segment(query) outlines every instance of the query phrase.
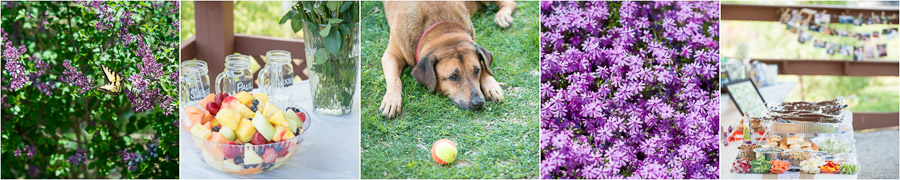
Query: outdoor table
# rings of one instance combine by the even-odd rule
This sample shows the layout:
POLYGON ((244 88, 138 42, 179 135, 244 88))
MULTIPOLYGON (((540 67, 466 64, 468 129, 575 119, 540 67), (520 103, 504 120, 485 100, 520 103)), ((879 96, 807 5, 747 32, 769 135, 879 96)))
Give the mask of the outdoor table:
MULTIPOLYGON (((740 153, 739 146, 743 143, 739 142, 734 142, 724 145, 723 141, 719 141, 720 150, 719 161, 720 178, 725 179, 856 179, 859 173, 851 175, 843 174, 811 174, 799 172, 792 172, 788 171, 783 174, 739 174, 731 172, 732 164, 737 158, 740 153)), ((726 131, 728 126, 733 126, 736 128, 741 117, 740 113, 728 95, 722 95, 720 98, 720 131, 726 131)), ((793 83, 780 83, 775 85, 759 88, 760 93, 769 105, 782 103, 795 84, 793 83)), ((850 131, 847 133, 853 133, 852 122, 853 113, 846 113, 845 118, 844 127, 842 131, 850 131)), ((856 156, 855 144, 852 148, 853 156, 856 156)), ((855 164, 859 165, 858 160, 855 164)))
MULTIPOLYGON (((359 171, 360 163, 359 159, 360 153, 359 92, 354 93, 354 102, 351 113, 340 116, 334 116, 317 113, 313 108, 309 84, 308 80, 294 83, 288 90, 290 101, 299 106, 308 112, 311 124, 300 147, 292 158, 283 165, 270 171, 252 175, 239 175, 226 173, 206 165, 194 151, 195 146, 191 145, 189 139, 190 134, 183 130, 180 136, 180 177, 191 179, 211 178, 216 179, 261 179, 265 178, 294 179, 324 178, 335 179, 355 179, 360 177, 359 171)), ((253 93, 260 92, 256 88, 253 93)))

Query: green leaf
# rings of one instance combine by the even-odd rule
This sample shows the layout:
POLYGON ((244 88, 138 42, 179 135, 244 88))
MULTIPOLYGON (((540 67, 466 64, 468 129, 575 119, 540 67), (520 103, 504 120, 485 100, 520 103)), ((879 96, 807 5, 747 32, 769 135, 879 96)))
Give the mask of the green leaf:
POLYGON ((292 21, 291 22, 291 26, 294 32, 294 33, 298 32, 303 29, 303 21, 298 20, 294 20, 292 21))
POLYGON ((326 5, 328 9, 333 11, 335 10, 339 10, 340 4, 342 2, 338 1, 328 1, 326 4, 326 5))
POLYGON ((324 37, 328 37, 331 31, 331 27, 332 25, 330 23, 326 25, 321 31, 320 35, 324 38, 324 37))
POLYGON ((328 23, 331 24, 337 24, 342 22, 344 20, 342 19, 336 18, 332 18, 328 20, 328 23))
POLYGON ((292 10, 290 11, 284 15, 280 21, 279 20, 279 24, 284 24, 287 20, 292 19, 293 19, 293 18, 297 13, 297 11, 296 10, 292 10))
POLYGON ((352 3, 343 3, 341 6, 339 11, 342 12, 344 12, 354 4, 355 3, 350 2, 352 3))
POLYGON ((336 55, 340 52, 341 44, 342 44, 341 35, 337 28, 332 28, 329 34, 332 34, 329 36, 324 36, 323 38, 324 44, 328 51, 335 55, 336 55))
POLYGON ((321 64, 323 63, 329 58, 327 50, 323 48, 319 48, 316 52, 314 56, 315 59, 314 60, 315 64, 321 64))

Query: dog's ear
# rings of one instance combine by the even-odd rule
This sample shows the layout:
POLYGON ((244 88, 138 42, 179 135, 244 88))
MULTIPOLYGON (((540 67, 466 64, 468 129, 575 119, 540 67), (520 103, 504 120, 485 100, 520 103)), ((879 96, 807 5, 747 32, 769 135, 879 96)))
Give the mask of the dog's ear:
POLYGON ((418 60, 415 66, 412 70, 411 75, 421 84, 427 87, 430 91, 434 91, 436 86, 436 74, 434 70, 437 61, 430 53, 424 57, 418 60))
POLYGON ((493 54, 489 51, 482 47, 476 44, 472 44, 476 47, 475 51, 479 56, 479 61, 484 70, 490 75, 494 75, 493 74, 491 70, 491 66, 493 59, 493 54))

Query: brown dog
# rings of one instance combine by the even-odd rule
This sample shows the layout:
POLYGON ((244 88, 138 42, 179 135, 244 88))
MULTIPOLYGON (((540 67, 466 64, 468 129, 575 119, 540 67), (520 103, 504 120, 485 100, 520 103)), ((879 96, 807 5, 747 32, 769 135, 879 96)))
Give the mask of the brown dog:
MULTIPOLYGON (((470 18, 482 4, 481 2, 447 2, 429 1, 425 2, 385 1, 384 8, 390 31, 389 43, 382 57, 382 65, 386 82, 386 92, 380 107, 383 116, 392 118, 400 114, 402 97, 402 86, 400 74, 406 66, 413 66, 412 74, 416 80, 430 90, 449 96, 457 106, 470 110, 483 110, 485 100, 503 102, 503 92, 490 69, 494 57, 491 52, 476 44, 474 40, 475 34, 470 18)), ((493 21, 501 27, 508 27, 512 21, 511 15, 517 4, 511 1, 494 2, 499 8, 493 21)))

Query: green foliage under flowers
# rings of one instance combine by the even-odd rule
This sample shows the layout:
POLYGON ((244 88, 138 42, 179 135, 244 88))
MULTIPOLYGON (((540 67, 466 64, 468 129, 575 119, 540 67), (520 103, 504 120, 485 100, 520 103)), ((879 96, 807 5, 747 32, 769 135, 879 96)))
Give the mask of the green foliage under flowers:
POLYGON ((150 53, 161 66, 162 76, 148 77, 149 83, 143 91, 158 89, 160 93, 154 97, 164 99, 168 97, 176 98, 178 30, 178 2, 150 2, 126 1, 94 3, 106 6, 116 16, 115 21, 105 21, 111 26, 104 29, 97 29, 97 23, 104 21, 99 12, 86 3, 74 2, 2 2, 2 27, 8 38, 3 44, 9 42, 16 47, 24 46, 27 50, 16 59, 3 58, 3 67, 14 61, 21 63, 26 73, 39 71, 33 58, 38 58, 49 64, 44 74, 38 77, 42 82, 50 82, 49 95, 39 89, 33 81, 28 81, 25 86, 17 89, 10 89, 10 81, 16 77, 7 68, 2 72, 4 101, 2 111, 2 166, 2 178, 178 178, 178 127, 173 123, 177 118, 177 102, 161 100, 147 110, 134 111, 136 105, 124 92, 117 95, 112 95, 97 89, 108 82, 100 66, 107 66, 122 77, 123 91, 139 92, 128 78, 142 73, 138 67, 142 62, 142 57, 138 55, 139 48, 136 42, 129 42, 120 37, 121 28, 142 39, 150 53), (67 69, 63 64, 64 60, 68 60, 77 72, 81 72, 93 86, 81 93, 78 86, 61 81, 67 69), (134 20, 133 24, 123 23, 119 18, 128 16, 134 20), (30 146, 34 153, 27 153, 30 146))

